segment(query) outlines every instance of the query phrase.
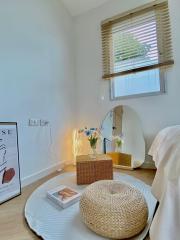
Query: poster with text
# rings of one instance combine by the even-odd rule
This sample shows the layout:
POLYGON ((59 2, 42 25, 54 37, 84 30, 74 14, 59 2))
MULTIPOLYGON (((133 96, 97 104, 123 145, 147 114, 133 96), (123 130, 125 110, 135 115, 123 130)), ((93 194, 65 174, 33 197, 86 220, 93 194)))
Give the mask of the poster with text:
POLYGON ((18 142, 17 123, 0 123, 0 204, 17 196, 21 194, 20 172, 19 163, 19 157, 18 142))

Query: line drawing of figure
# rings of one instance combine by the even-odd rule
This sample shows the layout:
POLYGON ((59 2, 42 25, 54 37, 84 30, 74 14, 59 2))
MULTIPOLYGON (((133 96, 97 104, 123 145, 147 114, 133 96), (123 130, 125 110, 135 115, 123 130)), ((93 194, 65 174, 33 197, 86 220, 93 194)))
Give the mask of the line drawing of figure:
POLYGON ((11 168, 7 170, 7 161, 6 159, 7 149, 5 144, 1 144, 0 147, 0 186, 6 183, 9 183, 14 177, 15 176, 15 172, 14 168, 11 168))
POLYGON ((0 186, 3 182, 3 177, 6 170, 7 163, 6 158, 6 151, 7 153, 6 148, 6 147, 3 143, 1 146, 0 144, 0 186))

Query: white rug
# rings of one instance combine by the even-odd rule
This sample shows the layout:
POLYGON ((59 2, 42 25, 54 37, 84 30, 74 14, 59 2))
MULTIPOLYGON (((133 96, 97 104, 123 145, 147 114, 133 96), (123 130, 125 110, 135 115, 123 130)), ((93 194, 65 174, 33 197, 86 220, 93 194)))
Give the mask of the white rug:
MULTIPOLYGON (((41 237, 45 240, 104 240, 105 238, 97 235, 88 229, 82 222, 79 213, 79 202, 66 209, 62 209, 50 201, 46 196, 46 192, 51 189, 56 187, 62 184, 73 188, 80 192, 84 190, 85 186, 78 186, 76 183, 76 178, 75 173, 64 173, 50 180, 35 190, 28 200, 25 207, 25 217, 27 221, 29 226, 37 235, 41 237)), ((114 173, 114 179, 127 183, 139 189, 144 195, 148 204, 149 212, 149 217, 147 226, 141 234, 131 239, 132 240, 143 240, 146 236, 150 227, 152 220, 156 204, 156 200, 151 193, 151 187, 147 185, 143 182, 131 176, 118 173, 114 173)))

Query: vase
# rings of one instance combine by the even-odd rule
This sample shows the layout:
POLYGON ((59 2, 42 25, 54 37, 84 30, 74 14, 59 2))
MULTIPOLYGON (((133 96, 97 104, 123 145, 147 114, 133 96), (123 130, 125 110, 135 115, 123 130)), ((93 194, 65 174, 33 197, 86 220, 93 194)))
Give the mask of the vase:
POLYGON ((92 151, 94 155, 98 155, 97 154, 96 148, 92 148, 92 151))
POLYGON ((96 144, 90 144, 92 150, 92 154, 91 155, 90 154, 91 158, 96 158, 97 157, 96 144))
POLYGON ((121 152, 122 150, 121 146, 116 146, 115 148, 115 152, 121 152))

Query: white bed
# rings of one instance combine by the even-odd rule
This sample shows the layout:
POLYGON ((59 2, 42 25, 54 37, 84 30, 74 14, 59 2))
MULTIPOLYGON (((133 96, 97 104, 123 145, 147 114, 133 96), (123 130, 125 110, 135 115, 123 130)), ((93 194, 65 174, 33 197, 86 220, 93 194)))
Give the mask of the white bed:
POLYGON ((157 169, 157 173, 154 180, 152 188, 152 192, 159 202, 160 203, 151 226, 150 233, 151 240, 180 240, 180 125, 164 129, 158 134, 153 143, 149 152, 155 162, 157 169))

